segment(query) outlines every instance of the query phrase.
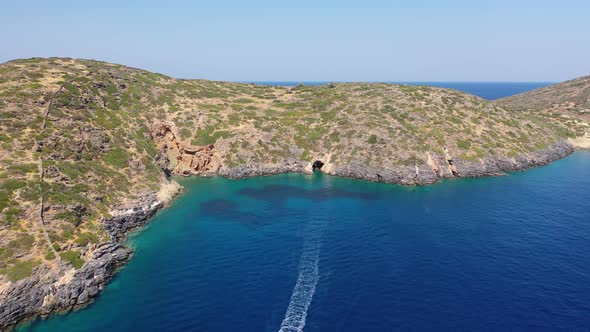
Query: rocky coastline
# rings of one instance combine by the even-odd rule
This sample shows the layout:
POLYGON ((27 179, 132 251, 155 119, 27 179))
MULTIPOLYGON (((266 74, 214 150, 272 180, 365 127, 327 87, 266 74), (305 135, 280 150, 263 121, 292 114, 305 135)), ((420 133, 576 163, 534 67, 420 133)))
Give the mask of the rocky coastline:
POLYGON ((159 198, 157 192, 150 192, 143 195, 136 201, 118 205, 114 211, 115 215, 102 220, 103 227, 108 231, 113 240, 109 242, 100 243, 89 249, 86 255, 89 259, 80 269, 76 270, 69 264, 61 262, 51 269, 44 266, 37 268, 31 277, 12 283, 5 289, 0 291, 2 298, 0 302, 0 330, 8 330, 23 321, 41 316, 45 317, 54 313, 67 312, 87 305, 98 295, 120 267, 126 263, 133 253, 132 249, 122 243, 129 231, 141 227, 159 210, 165 206, 166 202, 159 198))
POLYGON ((14 326, 22 321, 40 316, 46 316, 54 313, 67 311, 84 306, 97 296, 114 274, 116 270, 128 260, 132 250, 119 243, 112 242, 99 244, 93 252, 91 260, 78 270, 74 270, 64 264, 55 271, 44 268, 37 269, 32 276, 21 281, 12 284, 3 294, 4 298, 0 311, 0 326, 3 330, 14 326))
MULTIPOLYGON (((507 157, 488 158, 480 160, 465 160, 443 155, 429 154, 427 164, 408 166, 397 166, 389 168, 383 168, 367 166, 361 162, 334 165, 322 162, 323 166, 319 170, 329 175, 393 184, 410 185, 426 185, 435 183, 442 179, 459 177, 466 178, 472 178, 492 176, 501 176, 509 172, 524 170, 545 165, 553 161, 566 157, 574 152, 575 148, 570 142, 563 140, 543 149, 531 153, 523 154, 513 158, 507 157)), ((273 164, 257 164, 243 165, 233 168, 220 167, 218 174, 225 177, 238 179, 248 177, 273 175, 285 173, 304 173, 308 174, 312 172, 312 163, 294 159, 284 159, 281 163, 273 164)))
MULTIPOLYGON (((7 329, 14 326, 24 320, 40 316, 45 317, 56 312, 65 312, 82 307, 90 303, 100 292, 114 275, 119 267, 125 264, 132 254, 132 250, 121 243, 129 231, 143 226, 160 209, 166 204, 154 191, 141 196, 137 201, 118 205, 113 210, 113 216, 102 220, 102 224, 114 241, 98 244, 90 252, 91 257, 78 271, 65 264, 61 264, 55 272, 45 268, 37 269, 31 277, 11 284, 9 288, 2 292, 4 299, 0 308, 0 328, 7 329)), ((475 161, 455 159, 440 155, 429 156, 429 164, 411 167, 407 166, 388 169, 381 169, 369 167, 361 163, 341 165, 323 165, 320 170, 330 175, 394 184, 411 185, 426 185, 434 183, 443 178, 501 176, 507 172, 523 170, 544 165, 569 155, 575 151, 574 146, 566 141, 560 141, 550 147, 514 158, 505 157, 475 161)), ((286 159, 282 163, 269 165, 261 164, 244 165, 234 168, 220 167, 218 175, 234 179, 257 176, 275 175, 285 173, 311 173, 310 165, 296 159, 286 159)))

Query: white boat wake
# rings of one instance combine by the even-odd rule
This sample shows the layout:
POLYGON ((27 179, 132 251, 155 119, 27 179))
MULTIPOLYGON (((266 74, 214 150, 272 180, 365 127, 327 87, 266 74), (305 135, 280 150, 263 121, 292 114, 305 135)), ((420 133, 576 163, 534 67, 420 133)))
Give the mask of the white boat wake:
POLYGON ((305 226, 303 250, 299 264, 299 275, 295 286, 284 318, 280 326, 279 332, 290 332, 295 331, 300 332, 304 329, 308 309, 311 303, 319 277, 319 257, 322 231, 326 222, 325 220, 319 220, 313 219, 305 226))

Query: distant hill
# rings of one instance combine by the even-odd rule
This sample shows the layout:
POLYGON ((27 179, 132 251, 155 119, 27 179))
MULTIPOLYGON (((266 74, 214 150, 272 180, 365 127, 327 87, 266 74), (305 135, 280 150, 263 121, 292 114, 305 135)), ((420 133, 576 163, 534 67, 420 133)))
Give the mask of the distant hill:
POLYGON ((572 140, 575 144, 585 147, 590 147, 590 76, 586 76, 556 84, 537 89, 524 93, 496 100, 496 104, 515 110, 526 110, 536 112, 535 114, 542 114, 554 123, 564 125, 575 132, 578 138, 572 140))
POLYGON ((526 109, 534 109, 539 110, 559 107, 563 106, 574 109, 590 111, 590 75, 537 89, 527 92, 504 98, 498 99, 497 102, 513 109, 523 110, 526 109))

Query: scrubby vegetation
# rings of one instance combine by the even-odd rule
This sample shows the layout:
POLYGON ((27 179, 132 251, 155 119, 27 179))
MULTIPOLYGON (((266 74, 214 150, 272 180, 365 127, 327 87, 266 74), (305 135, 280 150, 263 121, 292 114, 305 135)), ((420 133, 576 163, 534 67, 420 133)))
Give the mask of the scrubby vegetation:
POLYGON ((552 120, 563 115, 516 112, 456 91, 424 86, 352 83, 317 86, 277 87, 198 80, 178 80, 163 75, 97 61, 50 58, 11 61, 0 66, 0 259, 0 271, 9 281, 24 278, 39 264, 52 265, 59 259, 79 269, 84 263, 85 253, 98 243, 110 240, 100 225, 101 218, 109 217, 114 205, 122 200, 134 198, 147 190, 158 189, 163 176, 161 168, 165 158, 154 143, 153 125, 157 122, 174 124, 176 138, 189 146, 213 146, 224 167, 231 168, 247 164, 275 164, 287 159, 309 162, 329 159, 332 164, 360 164, 375 167, 417 166, 427 164, 427 155, 447 153, 457 159, 476 160, 498 155, 513 157, 549 146, 559 140, 578 135, 577 129, 552 120), (45 224, 40 219, 40 202, 43 200, 45 224))
POLYGON ((0 269, 0 273, 5 274, 8 280, 13 281, 20 280, 30 276, 34 268, 41 263, 37 260, 17 260, 11 266, 0 269))
POLYGON ((590 75, 572 80, 542 88, 521 94, 497 100, 497 104, 532 115, 543 115, 545 120, 555 125, 555 129, 562 138, 585 137, 590 140, 590 93, 590 75))
POLYGON ((68 250, 60 253, 60 257, 66 262, 70 263, 75 269, 79 269, 84 264, 84 260, 80 258, 80 253, 72 250, 68 250))

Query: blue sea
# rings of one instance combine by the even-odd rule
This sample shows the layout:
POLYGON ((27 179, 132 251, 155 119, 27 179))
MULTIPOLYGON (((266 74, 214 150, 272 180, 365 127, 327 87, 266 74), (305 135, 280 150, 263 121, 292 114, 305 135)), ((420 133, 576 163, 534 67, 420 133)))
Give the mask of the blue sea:
POLYGON ((132 234, 128 241, 136 253, 93 304, 82 310, 22 325, 20 331, 426 331, 545 331, 590 329, 590 151, 581 151, 547 166, 494 178, 446 180, 432 186, 406 187, 333 177, 319 173, 311 175, 291 174, 234 180, 219 177, 178 179, 187 189, 169 208, 162 211, 144 228, 132 234))
MULTIPOLYGON (((392 81, 385 83, 415 85, 424 85, 431 86, 454 89, 478 96, 488 100, 492 100, 516 94, 525 92, 552 84, 551 82, 398 82, 392 81)), ((331 83, 327 81, 311 81, 307 82, 285 81, 259 81, 257 82, 242 82, 245 83, 252 83, 264 85, 279 86, 295 86, 299 84, 310 85, 322 85, 331 83)))

